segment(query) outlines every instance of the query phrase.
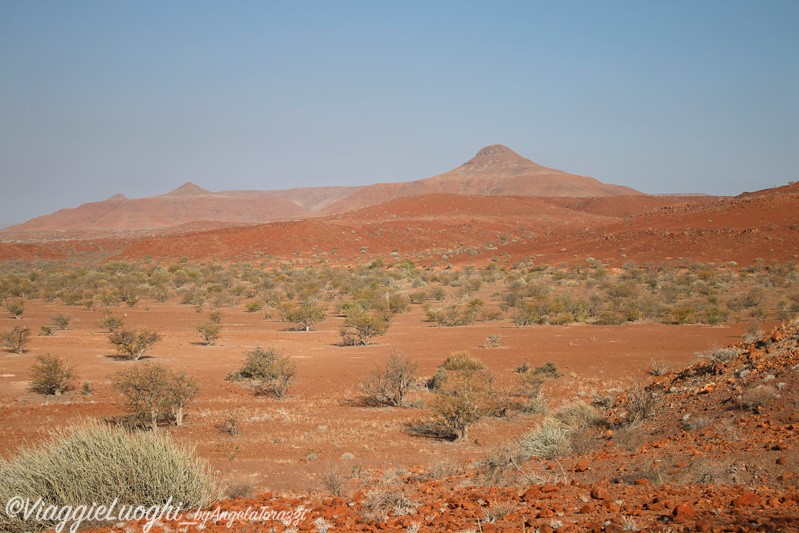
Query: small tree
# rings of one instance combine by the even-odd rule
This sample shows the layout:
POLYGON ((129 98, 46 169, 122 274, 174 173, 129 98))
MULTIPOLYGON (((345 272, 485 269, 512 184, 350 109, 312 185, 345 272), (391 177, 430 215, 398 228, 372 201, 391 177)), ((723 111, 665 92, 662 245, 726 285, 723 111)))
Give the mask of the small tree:
POLYGON ((115 375, 111 385, 125 397, 125 406, 136 421, 149 425, 153 431, 157 431, 159 420, 173 415, 176 425, 180 426, 183 422, 185 406, 197 396, 200 387, 184 372, 178 372, 156 363, 145 363, 133 367, 126 371, 120 372, 115 375))
POLYGON ((11 301, 6 304, 6 308, 12 315, 16 319, 21 319, 24 311, 24 300, 19 300, 11 301))
POLYGON ((156 363, 146 363, 141 365, 137 365, 126 371, 118 372, 112 381, 112 386, 124 396, 126 408, 137 422, 148 424, 155 433, 158 429, 158 421, 171 406, 173 402, 167 393, 170 381, 168 368, 156 363))
POLYGON ((487 371, 464 370, 451 372, 446 381, 437 391, 431 405, 431 409, 435 422, 444 430, 453 434, 456 439, 467 440, 469 427, 484 417, 497 411, 498 405, 497 395, 493 386, 493 376, 487 371))
POLYGON ((195 382, 183 371, 179 372, 173 371, 171 374, 171 381, 169 385, 168 394, 170 398, 170 406, 175 422, 176 426, 183 426, 184 410, 185 406, 196 397, 199 392, 199 385, 195 382))
POLYGON ((72 388, 75 379, 75 375, 73 371, 66 362, 58 357, 48 354, 36 356, 36 361, 30 368, 30 372, 32 389, 38 393, 47 395, 52 394, 58 396, 72 388))
POLYGON ((241 368, 228 374, 225 379, 229 381, 249 381, 257 393, 272 393, 279 399, 283 398, 294 379, 296 368, 295 364, 290 360, 290 356, 280 354, 274 349, 264 349, 258 347, 245 353, 246 358, 241 368))
POLYGON ((143 330, 139 332, 135 330, 123 330, 111 334, 108 339, 116 348, 118 352, 127 358, 137 360, 141 358, 144 354, 153 344, 161 339, 160 335, 157 331, 143 330))
POLYGON ((384 335, 388 330, 391 320, 391 316, 383 313, 368 314, 361 311, 352 311, 346 319, 340 330, 340 334, 344 344, 350 346, 367 345, 373 337, 384 335))
POLYGON ((0 335, 0 341, 14 353, 24 353, 26 345, 31 335, 30 329, 26 327, 15 326, 12 330, 4 334, 0 335))
POLYGON ((284 321, 296 324, 298 328, 308 332, 313 325, 324 321, 326 317, 324 309, 311 301, 308 301, 299 306, 296 306, 288 304, 281 307, 282 316, 284 321))
POLYGON ((105 329, 110 333, 113 333, 124 326, 124 318, 122 317, 115 316, 111 314, 106 314, 99 319, 97 323, 98 327, 105 329))
POLYGON ((214 345, 220 334, 222 328, 221 324, 209 322, 194 326, 199 336, 203 339, 202 343, 207 346, 214 345))
POLYGON ((415 381, 414 375, 419 365, 418 361, 410 361, 403 355, 399 353, 390 353, 386 359, 386 365, 383 369, 376 363, 370 374, 360 383, 360 389, 362 393, 371 403, 401 407, 406 405, 406 395, 415 381))

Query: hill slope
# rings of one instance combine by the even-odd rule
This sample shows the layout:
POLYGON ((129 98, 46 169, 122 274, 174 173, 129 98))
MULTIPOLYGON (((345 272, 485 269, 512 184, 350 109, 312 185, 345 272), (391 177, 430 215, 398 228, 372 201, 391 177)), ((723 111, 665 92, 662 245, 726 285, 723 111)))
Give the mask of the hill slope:
POLYGON ((278 197, 258 196, 243 197, 224 193, 212 193, 189 182, 167 194, 139 199, 129 199, 122 195, 116 195, 104 201, 88 203, 75 208, 63 209, 53 214, 35 218, 23 224, 6 228, 2 233, 13 234, 44 234, 56 232, 116 232, 139 231, 200 222, 254 223, 300 217, 309 212, 288 199, 278 197))
POLYGON ((575 175, 536 164, 503 145, 492 145, 482 149, 471 159, 462 165, 446 173, 426 179, 400 183, 377 184, 361 188, 343 200, 332 205, 323 211, 328 215, 383 203, 397 198, 437 193, 479 196, 504 196, 595 197, 644 194, 631 188, 603 183, 593 178, 575 175))
POLYGON ((456 169, 441 175, 426 179, 401 183, 377 184, 364 187, 322 187, 300 188, 272 191, 236 191, 210 192, 190 182, 167 194, 132 200, 120 194, 101 202, 87 203, 75 208, 61 210, 0 231, 7 238, 52 238, 96 236, 103 233, 136 232, 182 226, 175 231, 184 232, 185 226, 206 223, 206 227, 234 224, 252 224, 336 214, 384 203, 393 199, 440 193, 477 196, 597 196, 642 195, 630 188, 604 184, 592 178, 574 175, 540 166, 500 144, 481 149, 476 156, 456 169))

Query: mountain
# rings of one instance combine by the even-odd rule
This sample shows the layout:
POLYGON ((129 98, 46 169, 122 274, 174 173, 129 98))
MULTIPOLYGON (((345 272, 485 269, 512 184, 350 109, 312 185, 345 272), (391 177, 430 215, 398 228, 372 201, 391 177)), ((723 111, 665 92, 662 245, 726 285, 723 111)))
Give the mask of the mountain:
POLYGON ((189 182, 166 194, 147 198, 129 199, 122 195, 116 195, 104 201, 88 203, 75 208, 61 210, 0 231, 5 238, 51 238, 61 236, 89 236, 107 232, 115 233, 160 230, 177 227, 197 229, 198 224, 214 227, 230 224, 250 224, 337 214, 384 203, 394 199, 440 193, 475 196, 598 197, 643 194, 630 188, 602 183, 593 178, 575 175, 536 164, 503 145, 492 145, 480 150, 477 155, 462 165, 444 174, 421 180, 356 187, 330 187, 300 188, 272 191, 232 191, 212 192, 189 182))
POLYGON ((491 145, 482 149, 470 160, 449 172, 426 179, 400 183, 377 184, 364 187, 324 210, 324 214, 332 214, 383 203, 397 198, 437 193, 447 193, 478 196, 588 197, 596 197, 644 194, 631 188, 603 183, 593 178, 571 174, 539 165, 521 156, 508 147, 501 145, 491 145))
POLYGON ((255 223, 308 216, 309 211, 285 198, 269 196, 242 196, 208 191, 192 183, 188 182, 167 194, 139 199, 129 199, 122 195, 116 195, 104 201, 87 203, 75 208, 60 210, 53 214, 35 218, 23 224, 3 229, 2 233, 18 235, 45 236, 60 233, 72 234, 76 233, 119 232, 150 230, 201 222, 228 223, 255 223))

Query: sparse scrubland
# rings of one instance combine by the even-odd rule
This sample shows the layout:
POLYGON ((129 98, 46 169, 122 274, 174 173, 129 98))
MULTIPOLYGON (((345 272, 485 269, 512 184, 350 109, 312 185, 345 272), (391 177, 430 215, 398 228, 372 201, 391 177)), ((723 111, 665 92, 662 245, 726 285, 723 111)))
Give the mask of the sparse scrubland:
MULTIPOLYGON (((712 265, 687 261, 609 266, 596 261, 546 266, 536 262, 455 269, 423 268, 412 261, 382 258, 350 267, 242 263, 119 261, 73 264, 68 261, 7 262, 0 265, 0 298, 6 311, 0 371, 26 385, 5 394, 0 410, 5 436, 17 444, 39 434, 38 424, 58 419, 57 427, 89 418, 88 429, 57 433, 42 447, 3 454, 1 494, 45 494, 53 503, 105 497, 115 484, 144 503, 182 495, 194 506, 216 499, 220 489, 188 446, 192 446, 228 479, 229 494, 271 493, 259 503, 286 505, 302 488, 312 527, 365 528, 412 531, 505 530, 619 531, 636 527, 719 530, 760 513, 771 524, 797 517, 799 465, 793 442, 799 421, 797 327, 789 322, 799 314, 799 275, 795 264, 712 265), (679 343, 682 332, 692 331, 694 351, 649 353, 624 344, 632 364, 610 352, 617 337, 645 330, 659 335, 652 344, 679 343), (88 450, 103 449, 138 458, 134 469, 142 484, 130 488, 116 478, 129 464, 112 453, 105 463, 68 465, 62 457, 83 442, 88 450), (32 466, 46 463, 59 483, 70 485, 68 496, 31 478, 32 466), (543 351, 543 331, 552 343, 563 337, 558 353, 543 351), (755 493, 762 504, 733 505, 733 499, 755 493), (95 484, 90 489, 69 481, 77 476, 95 484), (29 331, 47 326, 52 334, 32 337, 29 331), (252 481, 240 482, 248 467, 257 470, 252 481), (714 334, 719 343, 696 339, 714 334), (337 509, 325 515, 318 506, 337 509)), ((32 531, 48 524, 9 522, 10 531, 32 531)))

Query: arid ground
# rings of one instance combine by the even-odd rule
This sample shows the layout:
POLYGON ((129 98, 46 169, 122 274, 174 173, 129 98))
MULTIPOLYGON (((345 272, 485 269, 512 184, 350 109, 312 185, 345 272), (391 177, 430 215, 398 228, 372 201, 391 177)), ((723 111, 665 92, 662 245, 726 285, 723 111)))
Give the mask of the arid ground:
MULTIPOLYGON (((110 381, 117 372, 153 361, 189 373, 202 389, 188 408, 184 425, 161 424, 178 442, 193 445, 228 488, 222 509, 305 507, 310 512, 296 527, 302 531, 790 531, 799 530, 797 427, 799 278, 794 261, 799 253, 799 196, 792 186, 734 198, 629 196, 598 198, 471 197, 442 194, 405 198, 329 217, 262 224, 116 235, 19 238, 0 243, 3 270, 1 332, 25 326, 33 333, 23 353, 0 353, 0 453, 7 459, 61 427, 91 419, 120 421, 126 412, 110 381), (435 392, 423 386, 451 352, 466 351, 484 363, 508 405, 471 426, 468 439, 453 440, 427 431, 435 392), (246 350, 273 347, 296 362, 296 379, 282 400, 224 378, 242 364, 246 350), (419 364, 407 407, 374 407, 364 400, 358 384, 389 355, 400 353, 419 364), (576 405, 592 408, 596 418, 572 431, 564 448, 548 456, 515 457, 517 443, 576 405), (345 346, 340 331, 353 305, 374 313, 391 296, 406 300, 404 308, 393 313, 388 331, 363 346, 345 346), (74 389, 60 396, 37 394, 30 389, 29 369, 38 354, 63 357, 78 374, 74 389), (157 330, 162 338, 138 361, 120 359, 98 319, 108 313, 123 318, 126 328, 157 330), (513 399, 525 361, 532 370, 552 361, 561 375, 543 381, 541 410, 516 409, 513 399), (325 310, 325 319, 303 332, 281 317, 281 304, 299 305, 310 299, 325 310), (194 328, 221 310, 221 332, 214 345, 203 345, 194 328), (68 329, 37 335, 58 313, 72 316, 68 329), (23 299, 22 317, 14 318, 5 305, 23 299), (632 403, 641 397, 652 403, 639 418, 632 403), (447 323, 442 317, 449 309, 460 323, 447 323), (725 360, 708 355, 730 347, 725 360), (476 299, 479 312, 465 313, 476 299)), ((292 524, 240 522, 232 526, 239 531, 290 531, 292 524)), ((164 522, 155 530, 172 531, 197 527, 164 522)), ((141 526, 127 523, 109 529, 138 531, 141 526)), ((227 530, 223 521, 206 529, 227 530)))

